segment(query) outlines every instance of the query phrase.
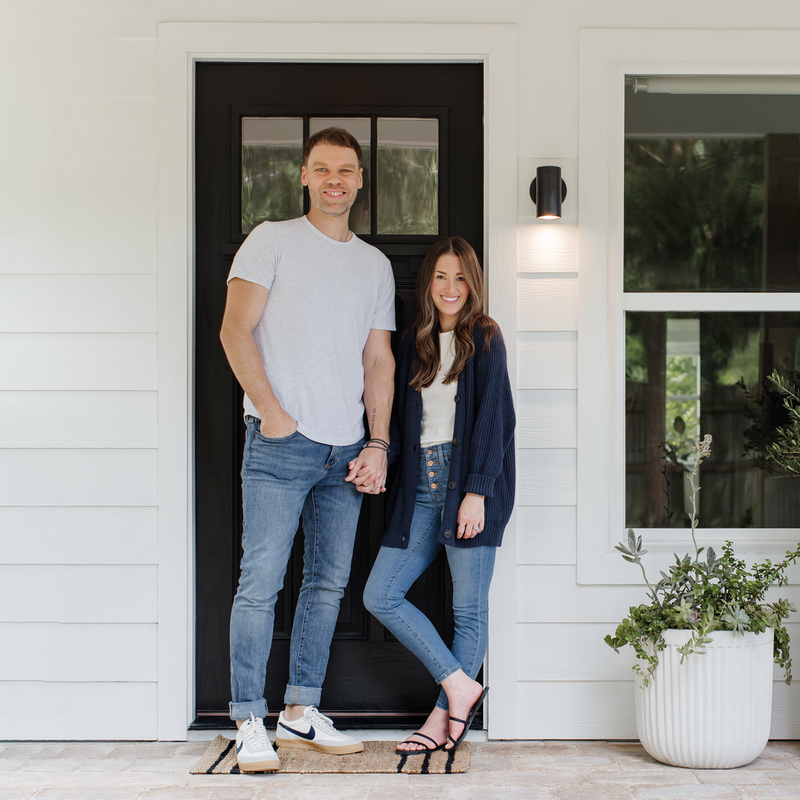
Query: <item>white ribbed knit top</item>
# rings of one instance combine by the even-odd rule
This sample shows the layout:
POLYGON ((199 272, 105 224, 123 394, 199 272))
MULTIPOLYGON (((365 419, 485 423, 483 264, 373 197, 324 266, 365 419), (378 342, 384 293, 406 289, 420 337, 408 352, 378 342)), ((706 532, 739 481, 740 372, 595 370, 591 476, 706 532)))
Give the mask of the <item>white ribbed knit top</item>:
POLYGON ((445 385, 443 381, 454 362, 453 342, 454 336, 453 331, 439 333, 439 339, 441 362, 438 376, 430 386, 421 390, 423 406, 421 436, 420 443, 423 448, 452 441, 456 409, 454 399, 457 388, 457 380, 445 385))

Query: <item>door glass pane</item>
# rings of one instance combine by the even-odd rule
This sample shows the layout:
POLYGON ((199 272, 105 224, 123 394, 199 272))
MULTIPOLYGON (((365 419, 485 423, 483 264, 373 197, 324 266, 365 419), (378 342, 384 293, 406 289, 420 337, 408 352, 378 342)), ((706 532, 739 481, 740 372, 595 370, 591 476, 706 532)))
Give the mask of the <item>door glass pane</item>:
POLYGON ((629 292, 709 291, 714 292, 797 292, 800 288, 800 98, 793 96, 643 94, 626 92, 624 289, 629 292))
POLYGON ((370 157, 370 118, 329 118, 311 117, 309 123, 309 134, 312 135, 328 127, 340 127, 347 131, 355 137, 362 150, 363 184, 350 211, 349 226, 352 231, 357 234, 371 234, 370 207, 371 192, 370 157))
POLYGON ((244 117, 242 121, 242 139, 241 232, 246 234, 263 221, 279 221, 300 217, 303 213, 303 196, 300 175, 302 163, 303 118, 268 118, 244 117))
POLYGON ((703 434, 713 435, 712 457, 703 465, 699 514, 701 528, 795 527, 800 516, 800 479, 771 471, 765 457, 766 445, 774 441, 775 428, 789 423, 782 396, 766 378, 774 368, 792 380, 800 378, 800 313, 715 312, 711 313, 629 312, 626 316, 626 524, 635 527, 688 527, 689 494, 687 466, 691 447, 703 434))
POLYGON ((439 129, 438 119, 406 118, 378 118, 377 186, 377 225, 379 234, 400 234, 435 235, 439 233, 438 202, 439 129))

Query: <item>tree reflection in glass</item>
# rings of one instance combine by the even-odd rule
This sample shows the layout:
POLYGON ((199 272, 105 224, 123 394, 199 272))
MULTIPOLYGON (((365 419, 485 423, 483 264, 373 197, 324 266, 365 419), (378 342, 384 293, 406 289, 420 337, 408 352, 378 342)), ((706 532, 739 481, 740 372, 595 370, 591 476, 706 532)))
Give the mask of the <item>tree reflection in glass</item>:
POLYGON ((286 220, 303 216, 303 195, 300 177, 302 164, 303 118, 259 118, 251 117, 242 119, 241 233, 247 234, 261 222, 286 220))
POLYGON ((793 527, 800 516, 800 479, 769 473, 764 457, 766 444, 774 440, 775 429, 788 421, 780 393, 766 380, 773 368, 793 379, 800 364, 800 314, 792 313, 710 312, 627 312, 626 317, 626 524, 635 527, 686 527, 687 516, 686 468, 690 449, 701 434, 712 434, 717 447, 705 470, 702 518, 704 527, 793 527), (665 456, 660 463, 656 454, 665 456))
POLYGON ((625 143, 625 291, 638 292, 704 291, 762 291, 764 191, 765 183, 765 139, 709 139, 628 139, 625 143))
POLYGON ((378 118, 377 184, 376 188, 378 228, 378 234, 399 234, 436 235, 439 231, 438 204, 439 136, 437 119, 378 118))

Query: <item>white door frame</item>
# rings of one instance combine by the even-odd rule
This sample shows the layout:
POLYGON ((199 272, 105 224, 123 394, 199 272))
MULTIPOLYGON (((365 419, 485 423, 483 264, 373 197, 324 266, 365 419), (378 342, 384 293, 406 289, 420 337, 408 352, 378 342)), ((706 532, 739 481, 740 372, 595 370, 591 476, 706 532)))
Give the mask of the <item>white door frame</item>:
MULTIPOLYGON (((196 61, 310 61, 479 62, 484 64, 484 177, 485 263, 489 311, 505 331, 513 386, 515 386, 517 129, 517 73, 516 26, 509 24, 163 23, 158 26, 158 499, 158 739, 184 740, 194 715, 194 479, 192 378, 194 357, 193 329, 194 261, 194 65, 196 61)), ((491 738, 516 737, 516 539, 513 519, 497 561, 491 601, 490 636, 487 668, 493 687, 488 717, 491 738)))

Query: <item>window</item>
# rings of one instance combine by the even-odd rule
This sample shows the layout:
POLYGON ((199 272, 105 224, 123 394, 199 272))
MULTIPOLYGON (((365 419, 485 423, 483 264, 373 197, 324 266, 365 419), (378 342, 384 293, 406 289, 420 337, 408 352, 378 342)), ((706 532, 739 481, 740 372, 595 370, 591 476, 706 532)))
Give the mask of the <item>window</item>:
MULTIPOLYGON (((747 381, 764 374, 767 361, 763 359, 772 340, 774 352, 797 350, 795 326, 800 309, 796 259, 757 260, 757 242, 733 255, 737 269, 723 273, 708 259, 702 270, 672 269, 666 259, 652 269, 642 262, 637 276, 626 258, 625 201, 626 148, 635 140, 660 148, 675 140, 705 140, 691 155, 708 159, 710 148, 728 146, 721 140, 751 140, 739 156, 755 163, 757 146, 764 148, 762 175, 767 175, 770 149, 780 135, 800 132, 796 111, 784 112, 786 127, 761 126, 788 97, 766 91, 772 82, 783 85, 783 95, 800 95, 800 33, 786 31, 582 30, 579 36, 580 57, 579 140, 579 278, 577 513, 577 579, 584 584, 632 584, 640 580, 613 548, 625 535, 626 516, 642 523, 641 503, 627 490, 627 463, 638 458, 635 445, 627 452, 626 429, 631 426, 630 444, 649 429, 657 442, 693 435, 688 413, 693 407, 701 422, 713 421, 721 428, 735 423, 722 404, 733 372, 741 373, 747 381), (631 76, 683 77, 695 84, 703 76, 714 89, 727 82, 725 89, 704 95, 701 112, 691 127, 661 101, 680 101, 679 95, 640 94, 652 112, 647 128, 635 128, 626 103, 626 80, 631 76), (658 360, 646 378, 658 378, 660 399, 644 402, 646 353, 642 329, 656 324, 664 341, 661 355, 651 346, 650 357, 658 360), (744 83, 759 84, 748 95, 749 114, 741 114, 741 103, 715 98, 744 83), (728 350, 713 351, 713 340, 728 342, 728 350), (660 419, 644 419, 648 408, 655 409, 660 419), (725 104, 737 114, 725 117, 719 110, 725 104), (626 420, 626 409, 639 415, 626 420)), ((710 502, 700 509, 701 525, 713 525, 703 533, 703 543, 718 548, 726 538, 735 539, 738 555, 777 558, 798 539, 798 515, 785 500, 780 479, 757 488, 756 503, 769 519, 751 521, 762 527, 742 528, 741 516, 754 503, 746 502, 740 515, 728 509, 728 519, 712 520, 710 502)), ((686 550, 686 529, 664 527, 663 517, 642 525, 652 568, 662 569, 672 561, 672 552, 686 550)), ((727 461, 741 471, 745 442, 718 432, 714 458, 725 440, 735 453, 727 461)), ((757 226, 763 250, 779 247, 770 237, 783 228, 779 214, 770 212, 772 224, 757 226)), ((730 473, 725 480, 752 483, 762 471, 750 463, 751 474, 730 473)), ((673 518, 681 506, 679 479, 671 485, 673 518)), ((705 220, 713 236, 713 201, 708 201, 705 220)), ((660 507, 665 504, 663 476, 659 473, 660 507)), ((770 192, 768 181, 763 188, 762 212, 770 192)), ((661 215, 648 219, 652 227, 664 224, 661 215)), ((797 197, 797 182, 792 178, 789 190, 797 197)), ((739 437, 746 425, 738 418, 739 437)), ((791 173, 792 157, 783 162, 791 173)), ((743 242, 747 230, 737 230, 743 242)), ((631 480, 648 480, 642 473, 631 480)))
POLYGON ((302 215, 308 207, 303 188, 298 179, 302 165, 303 138, 331 126, 341 127, 354 135, 362 149, 363 171, 363 186, 350 212, 350 228, 370 241, 379 236, 408 236, 435 237, 440 231, 439 166, 441 117, 379 117, 375 115, 360 117, 326 117, 305 115, 293 117, 241 116, 240 233, 245 236, 260 222, 291 219, 302 215))
POLYGON ((768 380, 774 369, 790 380, 800 375, 800 316, 793 311, 800 282, 800 99, 796 96, 755 96, 735 94, 642 94, 631 85, 626 90, 624 184, 625 427, 626 449, 625 525, 640 528, 687 527, 689 495, 685 470, 694 444, 706 433, 713 435, 712 457, 704 466, 700 527, 731 529, 784 527, 800 521, 800 478, 775 473, 765 456, 777 425, 789 423, 780 394, 768 380), (714 293, 714 311, 678 311, 674 305, 677 293, 714 293), (751 312, 747 293, 775 293, 777 312, 751 312), (638 305, 647 292, 647 311, 638 305))

